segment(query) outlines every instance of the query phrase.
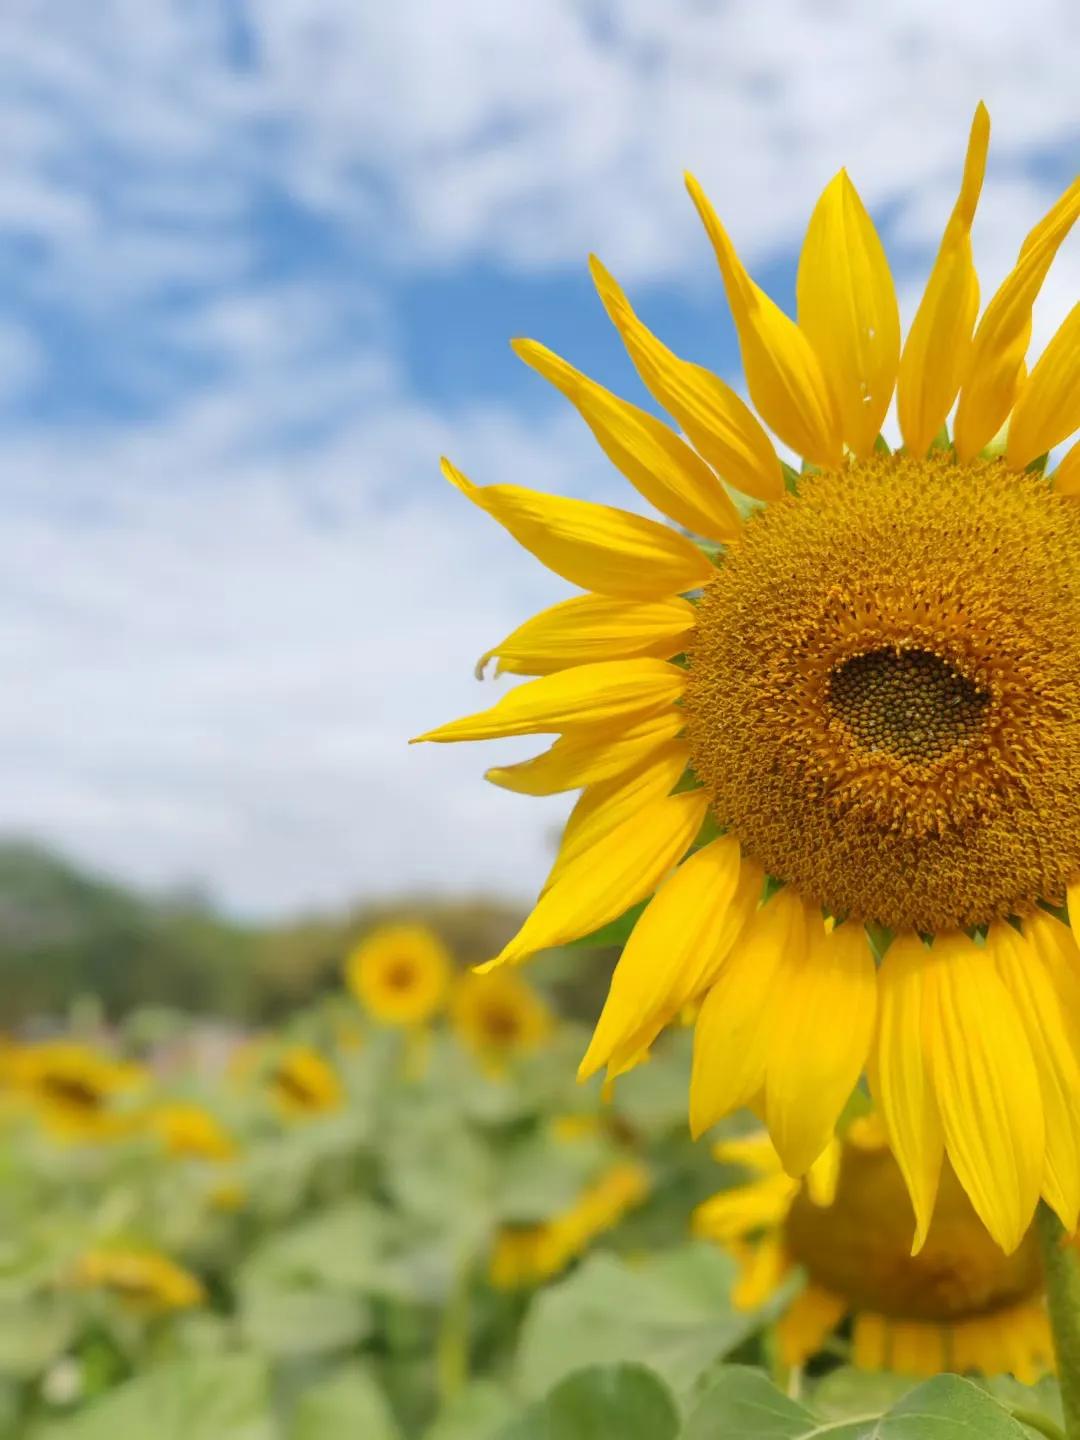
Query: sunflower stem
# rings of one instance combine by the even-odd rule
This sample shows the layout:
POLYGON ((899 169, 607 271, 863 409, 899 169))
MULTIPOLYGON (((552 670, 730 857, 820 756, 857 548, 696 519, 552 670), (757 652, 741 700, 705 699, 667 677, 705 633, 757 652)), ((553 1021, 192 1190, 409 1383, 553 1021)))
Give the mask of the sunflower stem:
POLYGON ((1053 1337, 1064 1415, 1066 1440, 1080 1440, 1080 1265, 1074 1250, 1064 1244, 1065 1232, 1060 1220, 1044 1202, 1039 1203, 1038 1224, 1047 1294, 1047 1301, 1053 1337))

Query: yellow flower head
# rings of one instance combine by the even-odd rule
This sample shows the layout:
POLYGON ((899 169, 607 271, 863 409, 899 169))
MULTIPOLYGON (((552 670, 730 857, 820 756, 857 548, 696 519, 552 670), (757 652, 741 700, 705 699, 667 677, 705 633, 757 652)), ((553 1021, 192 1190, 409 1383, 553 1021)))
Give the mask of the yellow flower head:
POLYGON ((451 977, 451 962, 445 946, 433 932, 420 925, 402 924, 382 927, 365 938, 350 954, 346 963, 346 978, 354 995, 376 1020, 388 1025, 407 1027, 425 1024, 441 1009, 446 999, 451 977))
POLYGON ((224 1129, 214 1115, 203 1107, 192 1103, 172 1102, 157 1106, 148 1117, 149 1128, 159 1137, 168 1153, 172 1156, 220 1161, 234 1158, 237 1148, 232 1138, 224 1129))
POLYGON ((844 1317, 852 1316, 853 1358, 856 1366, 929 1376, 945 1369, 993 1374, 1010 1372, 1029 1384, 1052 1367, 1052 1343, 1043 1300, 1043 1283, 1037 1236, 1030 1229, 1012 1255, 1003 1254, 977 1217, 951 1166, 943 1170, 940 1199, 923 1248, 911 1255, 912 1207, 901 1172, 886 1142, 884 1126, 872 1117, 853 1128, 843 1146, 833 1145, 805 1184, 788 1178, 765 1134, 715 1146, 716 1158, 749 1168, 754 1180, 707 1200, 695 1213, 695 1232, 723 1243, 739 1260, 741 1275, 732 1297, 739 1308, 756 1308, 777 1289, 794 1266, 802 1267, 808 1282, 781 1318, 778 1337, 784 1364, 801 1365, 814 1354, 844 1317))
POLYGON ((491 1282, 498 1289, 513 1289, 533 1286, 558 1274, 587 1249, 595 1238, 615 1228, 629 1210, 640 1204, 649 1193, 650 1179, 647 1169, 634 1162, 624 1162, 614 1166, 584 1190, 567 1210, 540 1224, 504 1227, 497 1236, 489 1270, 491 1282))
POLYGON ((97 1290, 115 1294, 127 1308, 144 1315, 160 1314, 201 1305, 207 1299, 204 1287, 197 1277, 164 1255, 151 1250, 107 1248, 87 1252, 80 1257, 69 1279, 74 1288, 97 1290))
POLYGON ((553 1022, 550 1010, 538 992, 510 971, 497 971, 482 975, 467 971, 456 981, 451 995, 450 1012, 454 1029, 465 1045, 484 1062, 498 1066, 514 1055, 536 1049, 549 1035, 553 1022))
POLYGON ((117 1061, 110 1056, 85 1045, 70 1041, 49 1041, 13 1049, 7 1065, 8 1082, 33 1111, 44 1128, 57 1139, 91 1142, 114 1139, 131 1133, 135 1120, 134 1114, 124 1110, 122 1102, 148 1083, 147 1073, 135 1063, 117 1061))
POLYGON ((642 379, 677 428, 614 396, 534 341, 517 342, 518 354, 569 398, 628 481, 679 530, 619 509, 497 484, 480 489, 447 463, 448 480, 557 574, 586 592, 529 619, 482 658, 529 679, 489 708, 421 736, 439 743, 533 734, 557 737, 535 758, 487 772, 502 787, 537 796, 580 789, 553 868, 526 923, 490 964, 509 964, 588 934, 648 900, 619 964, 581 1073, 628 1070, 689 1004, 699 1003, 690 1104, 696 1134, 743 1104, 758 1102, 787 1172, 802 1176, 824 1150, 859 1075, 867 1073, 915 1207, 916 1243, 925 1241, 946 1154, 976 1211, 1005 1250, 1020 1246, 1041 1192, 1071 1231, 1080 1212, 1080 954, 1067 927, 1046 910, 1070 901, 1080 929, 1080 445, 1048 480, 1034 462, 1080 427, 1080 305, 1027 372, 1032 306, 1055 254, 1080 211, 1079 180, 1034 228, 981 317, 970 235, 988 152, 989 117, 978 107, 957 196, 919 308, 903 344, 892 278, 877 232, 846 172, 829 182, 811 217, 797 275, 797 319, 788 318, 752 280, 698 183, 687 182, 719 263, 756 415, 723 380, 676 355, 646 328, 599 261, 592 271, 602 301, 642 379), (904 448, 892 454, 878 432, 895 393, 904 448), (766 428, 806 461, 802 474, 781 463, 766 428))
POLYGON ((292 1045, 277 1055, 267 1074, 267 1083, 272 1097, 280 1113, 287 1118, 305 1118, 336 1110, 344 1104, 344 1090, 338 1074, 318 1052, 304 1045, 292 1045))

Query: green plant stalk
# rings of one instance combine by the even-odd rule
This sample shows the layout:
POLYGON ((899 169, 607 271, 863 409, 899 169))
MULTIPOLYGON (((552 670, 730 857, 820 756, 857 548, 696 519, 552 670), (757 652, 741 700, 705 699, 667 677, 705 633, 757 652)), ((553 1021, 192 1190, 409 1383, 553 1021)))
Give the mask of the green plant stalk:
POLYGON ((440 1403, 444 1406, 454 1399, 466 1385, 469 1375, 470 1326, 472 1270, 471 1256, 466 1255, 459 1265, 440 1323, 436 1345, 436 1369, 437 1387, 440 1403))
POLYGON ((1080 1263, 1074 1250, 1064 1245, 1064 1228, 1055 1214, 1043 1201, 1039 1203, 1037 1222, 1041 1245, 1049 1315, 1052 1329, 1064 1415, 1066 1440, 1080 1440, 1080 1263))

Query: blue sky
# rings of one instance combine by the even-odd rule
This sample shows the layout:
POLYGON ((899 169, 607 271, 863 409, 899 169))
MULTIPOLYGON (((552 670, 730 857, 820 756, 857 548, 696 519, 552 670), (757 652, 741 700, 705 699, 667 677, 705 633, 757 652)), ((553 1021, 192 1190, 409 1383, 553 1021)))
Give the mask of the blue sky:
MULTIPOLYGON (((879 223, 909 315, 953 197, 972 107, 985 97, 994 118, 992 157, 975 243, 987 296, 1027 231, 1076 169, 1080 120, 1073 61, 1080 45, 1080 17, 1069 0, 870 6, 850 0, 515 0, 400 0, 391 8, 346 0, 105 0, 92 8, 13 0, 0 20, 0 451, 5 552, 0 647, 11 681, 0 722, 9 771, 0 796, 0 823, 145 886, 199 882, 239 914, 268 914, 427 887, 532 894, 564 802, 532 803, 492 790, 479 777, 493 756, 468 747, 407 750, 406 736, 495 698, 472 679, 472 660, 528 613, 566 592, 443 486, 436 463, 444 449, 479 482, 506 480, 635 506, 580 424, 508 350, 510 335, 531 334, 641 404, 645 399, 588 283, 587 253, 598 251, 671 347, 738 380, 738 354, 711 255, 681 186, 684 167, 701 177, 759 280, 790 307, 801 232, 820 188, 845 163, 879 223)), ((1077 299, 1080 255, 1073 236, 1048 281, 1036 315, 1035 351, 1077 299)))

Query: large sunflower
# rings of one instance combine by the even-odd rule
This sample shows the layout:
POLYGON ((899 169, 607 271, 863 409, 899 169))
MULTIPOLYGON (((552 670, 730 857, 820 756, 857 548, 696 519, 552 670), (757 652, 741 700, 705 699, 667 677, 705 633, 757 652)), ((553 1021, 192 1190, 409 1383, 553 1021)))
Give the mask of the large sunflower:
POLYGON ((778 1156, 763 1133, 716 1145, 717 1159, 746 1168, 754 1178, 705 1202, 694 1213, 695 1232, 724 1244, 738 1260, 741 1273, 732 1295, 737 1308, 754 1309, 785 1284, 792 1268, 800 1267, 808 1282, 787 1304, 778 1326, 779 1355, 786 1365, 802 1365, 820 1350, 838 1324, 850 1320, 853 1363, 860 1368, 931 1376, 945 1369, 1013 1374, 1031 1384, 1052 1367, 1052 1347, 1037 1236, 1030 1230, 1015 1253, 1004 1256, 981 1225, 949 1166, 943 1170, 940 1198, 925 1246, 918 1256, 908 1254, 913 1213, 904 1183, 876 1116, 854 1122, 843 1141, 828 1148, 803 1184, 783 1175, 778 1156))
POLYGON ((596 287, 642 379, 687 437, 612 395, 535 342, 519 342, 517 353, 568 396, 611 459, 642 495, 689 534, 625 511, 500 484, 479 489, 447 463, 447 478, 559 575, 588 592, 530 619, 489 652, 503 671, 534 677, 485 710, 420 737, 443 742, 546 733, 559 737, 535 759, 488 772, 493 783, 530 795, 583 789, 536 907, 493 965, 583 936, 652 896, 620 960, 582 1073, 629 1069, 686 1003, 703 999, 696 1031, 690 1119, 698 1133, 744 1103, 759 1108, 788 1173, 803 1175, 830 1141, 840 1109, 866 1069, 915 1207, 917 1247, 926 1237, 945 1154, 978 1213, 1003 1248, 1019 1245, 1041 1192, 1071 1230, 1080 1208, 1080 953, 1059 915, 1080 875, 1080 505, 1080 445, 1045 479, 1045 454, 1080 426, 1080 306, 1074 308, 1029 375, 1025 367, 1033 304, 1053 257, 1080 210, 1079 180, 1032 231, 981 318, 970 234, 985 167, 990 120, 978 107, 957 200, 904 346, 892 281, 874 226, 845 172, 828 184, 812 216, 798 269, 796 324, 753 283, 697 182, 688 185, 717 254, 757 417, 721 379, 673 354, 643 325, 610 275, 594 261, 596 287), (891 454, 879 432, 895 390, 903 449, 891 454), (764 426, 806 460, 801 475, 780 461, 764 426))

